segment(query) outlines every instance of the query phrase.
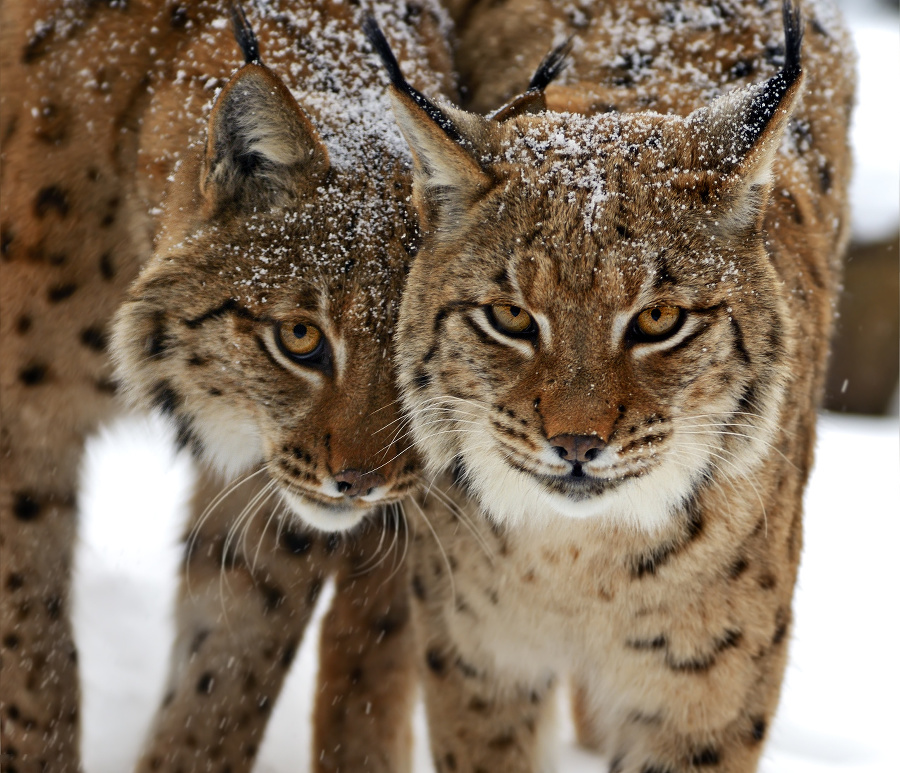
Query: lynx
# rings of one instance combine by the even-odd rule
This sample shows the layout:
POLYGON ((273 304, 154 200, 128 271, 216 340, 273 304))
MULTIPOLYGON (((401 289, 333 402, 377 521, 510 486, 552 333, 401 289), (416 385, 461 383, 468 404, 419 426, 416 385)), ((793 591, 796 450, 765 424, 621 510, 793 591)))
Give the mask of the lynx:
POLYGON ((269 714, 325 578, 336 575, 335 602, 325 622, 314 763, 317 770, 403 770, 409 765, 409 707, 413 688, 407 582, 390 552, 406 535, 395 505, 418 483, 416 456, 383 429, 399 418, 389 349, 402 287, 418 239, 409 200, 409 151, 392 121, 383 78, 359 26, 364 12, 381 19, 424 91, 452 94, 444 15, 432 2, 403 6, 379 2, 256 2, 249 21, 235 8, 236 46, 229 3, 86 3, 65 1, 3 3, 2 398, 2 767, 4 771, 78 771, 79 708, 75 645, 68 619, 71 557, 76 528, 78 466, 84 440, 115 409, 114 392, 167 414, 200 468, 185 552, 169 687, 139 766, 140 770, 250 770, 269 714))
POLYGON ((418 446, 450 496, 426 497, 412 550, 413 605, 435 765, 440 772, 551 770, 550 698, 561 678, 573 679, 579 738, 605 754, 614 773, 755 770, 778 700, 791 625, 791 601, 801 547, 802 494, 812 460, 816 418, 847 231, 848 125, 854 89, 848 33, 827 3, 656 1, 602 3, 511 0, 469 4, 461 23, 458 62, 476 108, 515 93, 540 51, 571 36, 570 64, 545 92, 547 111, 496 121, 429 101, 410 87, 390 61, 395 114, 415 156, 414 197, 426 234, 405 288, 396 343, 399 382, 418 446))

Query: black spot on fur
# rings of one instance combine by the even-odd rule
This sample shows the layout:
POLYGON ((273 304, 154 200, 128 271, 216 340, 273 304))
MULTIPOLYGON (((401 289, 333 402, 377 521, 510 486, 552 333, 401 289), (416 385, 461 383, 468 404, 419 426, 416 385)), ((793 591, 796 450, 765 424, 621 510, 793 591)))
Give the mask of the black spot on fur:
POLYGON ((3 639, 3 646, 7 649, 11 650, 15 650, 19 648, 20 641, 19 637, 15 634, 7 634, 3 639))
POLYGON ((312 536, 308 534, 295 532, 289 529, 281 533, 281 545, 295 556, 306 555, 311 549, 314 543, 312 536))
POLYGON ((421 578, 418 574, 414 574, 412 578, 411 585, 415 597, 420 601, 425 601, 426 597, 426 593, 424 585, 421 578))
POLYGON ((115 278, 116 272, 111 253, 107 252, 102 254, 99 260, 99 269, 103 279, 109 281, 115 278))
POLYGON ((447 752, 444 758, 444 763, 448 771, 457 771, 457 764, 455 756, 452 752, 447 752))
POLYGON ((70 282, 52 285, 48 290, 47 295, 48 300, 52 303, 58 303, 69 298, 75 293, 78 288, 77 284, 70 282))
POLYGON ((25 334, 31 329, 32 325, 32 318, 26 315, 21 315, 16 323, 16 329, 17 333, 21 334, 25 334))
POLYGON ((211 694, 213 689, 215 680, 213 674, 210 672, 205 672, 198 681, 196 687, 196 691, 198 694, 207 695, 211 694))
POLYGON ((418 369, 414 377, 414 384, 417 390, 422 390, 427 388, 431 382, 431 376, 424 369, 418 369))
POLYGON ((692 765, 697 767, 706 766, 714 766, 719 764, 721 760, 721 755, 719 751, 712 747, 708 747, 694 753, 692 760, 692 765))
POLYGON ((265 611, 270 612, 277 610, 284 602, 286 597, 284 591, 272 584, 263 582, 259 582, 257 586, 259 591, 263 597, 264 601, 265 611))
POLYGON ((765 719, 760 717, 753 720, 753 724, 750 735, 750 740, 751 744, 755 744, 764 740, 767 730, 767 723, 765 719))
POLYGON ((336 533, 331 533, 327 535, 325 543, 325 551, 328 556, 333 555, 342 544, 342 539, 340 534, 336 533))
POLYGON ((429 649, 426 653, 426 663, 429 669, 437 676, 443 676, 446 672, 446 662, 439 652, 433 649, 429 649))
POLYGON ((179 30, 184 29, 189 20, 187 10, 182 4, 175 4, 170 10, 170 25, 172 29, 179 30))
POLYGON ((38 385, 42 383, 46 380, 48 373, 48 369, 46 365, 39 363, 35 363, 26 367, 19 372, 19 379, 24 385, 29 387, 38 385))
POLYGON ((632 649, 639 650, 651 650, 662 649, 666 647, 667 643, 665 636, 660 635, 650 640, 628 640, 625 645, 632 649))
POLYGON ((190 646, 189 651, 191 655, 196 655, 210 634, 210 629, 199 630, 192 640, 190 646))
POLYGON ((818 169, 820 188, 823 194, 829 193, 833 184, 833 171, 831 166, 828 162, 823 162, 818 169))
POLYGON ((730 579, 734 580, 738 578, 746 571, 749 566, 748 562, 745 557, 740 557, 728 568, 728 575, 730 579))
POLYGON ((49 618, 52 620, 59 620, 62 614, 63 604, 62 598, 57 595, 47 597, 44 601, 44 604, 49 618))
POLYGON ((2 228, 0 228, 0 256, 6 258, 9 254, 11 245, 14 239, 13 233, 11 227, 7 224, 3 224, 2 228))
POLYGON ((151 357, 158 357, 166 354, 169 347, 169 343, 167 339, 165 323, 165 315, 161 312, 156 312, 153 318, 153 327, 145 343, 145 351, 151 357))
POLYGON ((107 343, 105 332, 101 328, 95 327, 90 327, 83 330, 80 335, 80 339, 83 345, 95 351, 100 352, 105 351, 107 343))
POLYGON ((6 588, 11 591, 15 591, 21 589, 24 585, 25 582, 24 577, 21 573, 13 572, 8 575, 6 583, 6 588))
POLYGON ((773 636, 772 643, 773 647, 780 645, 786 637, 788 629, 789 614, 783 609, 779 609, 776 615, 776 628, 773 636))
POLYGON ((42 509, 40 504, 30 493, 19 492, 14 495, 13 512, 15 516, 18 520, 27 522, 35 520, 40 514, 42 509))
POLYGON ((165 415, 172 416, 181 404, 181 399, 175 391, 167 381, 164 380, 157 383, 152 389, 151 400, 152 405, 165 415))
POLYGON ((708 671, 715 665, 718 655, 739 645, 743 637, 742 631, 728 630, 722 636, 713 642, 712 651, 707 655, 692 659, 680 661, 667 655, 666 660, 667 666, 675 671, 689 673, 702 673, 708 671))
POLYGON ((52 38, 55 31, 55 24, 52 22, 43 22, 38 25, 34 33, 29 39, 22 51, 22 62, 25 64, 31 64, 41 57, 45 51, 48 43, 52 38))
POLYGON ((66 193, 60 188, 56 186, 46 186, 39 191, 34 202, 34 213, 39 218, 45 217, 49 212, 54 211, 62 218, 66 217, 69 211, 70 207, 66 193))

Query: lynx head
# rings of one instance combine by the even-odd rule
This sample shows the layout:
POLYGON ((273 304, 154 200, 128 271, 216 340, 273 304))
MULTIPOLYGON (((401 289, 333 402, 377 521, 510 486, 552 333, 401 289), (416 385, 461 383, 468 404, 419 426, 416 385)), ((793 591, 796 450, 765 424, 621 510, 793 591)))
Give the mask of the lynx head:
POLYGON ((399 381, 417 442, 434 468, 454 467, 495 520, 529 519, 547 511, 577 518, 598 516, 650 530, 661 523, 711 477, 742 476, 768 452, 767 439, 778 419, 792 338, 780 284, 767 252, 762 228, 776 151, 801 83, 799 16, 786 12, 787 54, 784 70, 769 80, 728 94, 686 117, 645 113, 517 115, 500 122, 430 103, 393 76, 394 111, 415 156, 414 194, 426 234, 406 287, 397 339, 399 381))
POLYGON ((370 150, 377 160, 364 175, 330 162, 328 149, 283 82, 260 61, 253 45, 245 63, 219 95, 209 120, 208 141, 193 163, 185 163, 175 181, 157 249, 116 317, 114 351, 120 379, 134 403, 156 406, 175 421, 180 442, 228 477, 264 466, 292 514, 321 529, 333 531, 351 528, 376 506, 398 501, 413 487, 417 465, 406 443, 397 443, 399 407, 392 374, 390 345, 402 287, 417 234, 404 202, 409 194, 408 171, 374 140, 370 150))

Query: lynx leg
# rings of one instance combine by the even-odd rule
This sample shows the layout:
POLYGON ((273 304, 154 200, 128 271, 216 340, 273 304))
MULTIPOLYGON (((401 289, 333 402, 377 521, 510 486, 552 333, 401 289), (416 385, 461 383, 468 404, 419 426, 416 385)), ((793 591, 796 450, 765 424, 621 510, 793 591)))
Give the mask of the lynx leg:
POLYGON ((22 465, 22 454, 8 455, 4 447, 0 501, 0 542, 2 549, 2 591, 0 595, 0 629, 2 697, 0 703, 2 769, 19 772, 51 770, 68 773, 79 770, 79 697, 76 650, 69 618, 72 553, 76 535, 75 497, 76 467, 72 460, 59 460, 59 455, 43 456, 42 470, 49 472, 52 461, 62 461, 52 477, 38 480, 33 465, 22 465))
POLYGON ((593 751, 602 753, 606 747, 606 734, 605 729, 592 703, 590 689, 584 677, 575 676, 571 682, 571 706, 577 741, 580 745, 593 751))
POLYGON ((321 539, 278 523, 276 515, 280 500, 261 475, 236 489, 202 517, 206 506, 222 488, 221 483, 202 477, 195 498, 177 607, 177 638, 173 649, 168 689, 137 770, 142 771, 208 770, 213 763, 226 763, 231 772, 250 771, 270 713, 309 620, 324 579, 327 558, 321 539))
POLYGON ((411 716, 416 679, 405 554, 406 526, 391 528, 386 520, 374 519, 365 532, 345 543, 338 571, 334 601, 323 623, 320 650, 320 672, 314 723, 313 765, 315 770, 402 773, 411 770, 411 716))

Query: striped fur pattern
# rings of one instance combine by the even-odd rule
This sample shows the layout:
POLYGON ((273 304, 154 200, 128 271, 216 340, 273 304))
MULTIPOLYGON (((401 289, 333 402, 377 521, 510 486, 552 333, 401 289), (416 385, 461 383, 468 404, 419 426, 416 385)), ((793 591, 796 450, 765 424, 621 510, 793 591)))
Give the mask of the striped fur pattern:
POLYGON ((580 738, 606 754, 613 772, 755 771, 778 699, 791 623, 791 599, 801 547, 802 494, 812 460, 815 424, 847 231, 848 127, 854 85, 848 35, 827 2, 604 2, 474 1, 460 15, 459 62, 471 85, 470 102, 481 110, 526 88, 531 71, 545 51, 574 34, 568 68, 544 92, 550 112, 496 121, 444 105, 440 122, 394 86, 394 113, 416 156, 415 197, 427 234, 409 279, 401 311, 397 361, 404 401, 417 443, 443 482, 426 496, 414 545, 413 592, 435 763, 440 772, 552 770, 548 700, 559 679, 573 677, 580 738), (521 71, 505 66, 521 48, 521 71))
POLYGON ((397 504, 417 484, 417 458, 395 435, 400 417, 390 355, 400 293, 418 238, 409 199, 410 154, 390 115, 385 79, 367 49, 361 21, 369 13, 379 19, 420 89, 432 95, 452 92, 444 15, 431 1, 409 9, 392 3, 259 0, 233 16, 229 1, 83 3, 69 0, 10 1, 2 4, 2 379, 2 548, 0 743, 3 771, 79 771, 76 649, 67 615, 79 467, 84 439, 115 411, 114 392, 170 418, 179 440, 197 459, 199 479, 187 534, 170 681, 138 769, 147 771, 250 770, 271 709, 325 579, 336 576, 338 595, 327 619, 313 765, 316 770, 403 771, 410 763, 409 710, 413 686, 406 584, 399 562, 406 536, 397 504))

